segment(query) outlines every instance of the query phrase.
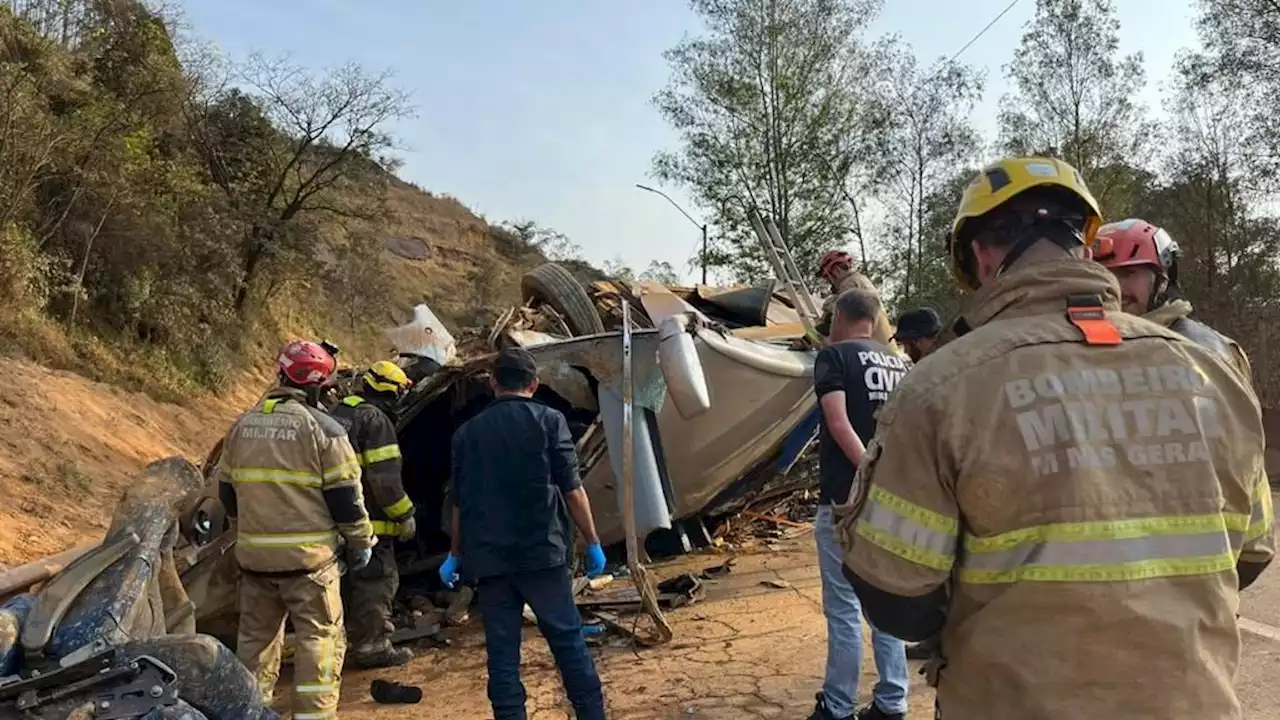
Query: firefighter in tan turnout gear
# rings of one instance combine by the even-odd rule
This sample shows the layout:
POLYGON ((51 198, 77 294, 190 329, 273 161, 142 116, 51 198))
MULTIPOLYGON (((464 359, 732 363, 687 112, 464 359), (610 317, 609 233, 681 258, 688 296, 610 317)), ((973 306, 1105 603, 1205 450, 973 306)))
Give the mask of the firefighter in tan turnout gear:
POLYGON ((1178 280, 1178 245, 1166 231, 1144 220, 1129 219, 1101 226, 1092 254, 1094 260, 1111 270, 1119 282, 1123 309, 1169 328, 1214 351, 1251 381, 1251 365, 1246 354, 1237 342, 1189 316, 1193 306, 1181 296, 1178 280))
POLYGON ((346 607, 359 610, 346 615, 351 661, 355 666, 365 668, 403 665, 414 657, 409 648, 396 648, 391 644, 393 602, 399 587, 399 578, 394 549, 394 540, 409 541, 416 535, 415 507, 405 491, 401 480, 402 460, 394 420, 397 401, 412 384, 405 372, 393 362, 383 360, 373 364, 362 376, 362 391, 345 398, 329 412, 345 428, 363 471, 362 481, 365 503, 372 521, 373 530, 380 540, 367 567, 358 572, 349 572, 344 581, 344 599, 346 607))
MULTIPOLYGON (((824 301, 820 320, 816 329, 824 338, 829 335, 836 297, 847 290, 858 289, 878 292, 871 280, 861 273, 855 270, 853 258, 848 252, 841 250, 832 250, 823 255, 819 262, 818 276, 830 285, 830 293, 824 301)), ((882 309, 873 328, 871 338, 880 344, 892 347, 892 339, 893 331, 887 315, 882 309)))
POLYGON ((940 653, 929 673, 938 690, 938 717, 948 720, 1076 720, 1080 718, 1242 718, 1232 682, 1240 656, 1239 589, 1253 581, 1273 557, 1273 510, 1263 466, 1263 431, 1258 403, 1245 381, 1203 347, 1163 327, 1121 311, 1115 277, 1083 256, 1100 223, 1097 205, 1075 169, 1057 159, 1016 158, 990 165, 966 188, 948 241, 959 281, 974 292, 956 338, 908 373, 883 409, 840 525, 845 569, 873 626, 910 641, 941 634, 940 653))
POLYGON ((315 343, 300 340, 284 346, 278 360, 279 387, 237 420, 226 437, 217 469, 220 497, 238 532, 235 555, 242 572, 237 655, 256 677, 266 702, 270 703, 278 677, 286 617, 291 620, 295 635, 293 718, 300 720, 336 717, 345 649, 338 556, 344 542, 348 569, 355 573, 368 563, 375 540, 360 489, 360 466, 343 427, 316 407, 320 389, 335 369, 334 356, 315 343))

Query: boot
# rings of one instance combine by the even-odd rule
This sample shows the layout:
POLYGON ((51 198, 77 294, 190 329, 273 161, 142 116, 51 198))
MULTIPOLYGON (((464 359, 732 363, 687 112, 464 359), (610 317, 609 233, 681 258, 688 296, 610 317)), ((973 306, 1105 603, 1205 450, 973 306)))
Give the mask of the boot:
POLYGON ((386 668, 405 665, 413 659, 414 653, 407 648, 399 648, 384 640, 384 642, 353 648, 349 655, 348 660, 352 666, 358 669, 386 668))
POLYGON ((828 707, 823 693, 820 692, 815 695, 815 708, 807 720, 855 720, 854 716, 838 717, 832 714, 828 707))

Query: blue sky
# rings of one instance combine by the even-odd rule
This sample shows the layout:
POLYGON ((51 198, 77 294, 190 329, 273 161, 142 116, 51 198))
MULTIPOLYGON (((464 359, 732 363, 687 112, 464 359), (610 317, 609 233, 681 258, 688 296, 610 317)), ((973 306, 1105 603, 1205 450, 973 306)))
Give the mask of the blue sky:
MULTIPOLYGON (((652 260, 665 260, 692 278, 684 266, 695 249, 700 231, 661 198, 634 188, 636 182, 652 184, 649 165, 655 151, 677 148, 677 139, 649 101, 669 75, 660 53, 700 27, 684 0, 373 0, 183 0, 194 31, 236 58, 258 49, 270 55, 286 54, 317 70, 353 60, 371 69, 393 69, 396 83, 411 93, 419 115, 391 128, 404 144, 402 177, 434 192, 453 195, 492 222, 525 217, 567 233, 596 264, 616 257, 641 270, 652 260)), ((952 55, 1007 6, 1010 0, 887 0, 869 35, 900 34, 924 61, 952 55)), ((1150 83, 1142 99, 1157 112, 1174 53, 1195 44, 1192 0, 1115 0, 1120 12, 1122 52, 1143 52, 1150 83)), ((992 139, 1000 96, 1007 90, 1002 68, 1012 57, 1025 24, 1034 14, 1035 0, 1022 0, 960 58, 987 71, 987 92, 973 120, 992 139)), ((677 188, 663 188, 697 218, 699 209, 677 188)))

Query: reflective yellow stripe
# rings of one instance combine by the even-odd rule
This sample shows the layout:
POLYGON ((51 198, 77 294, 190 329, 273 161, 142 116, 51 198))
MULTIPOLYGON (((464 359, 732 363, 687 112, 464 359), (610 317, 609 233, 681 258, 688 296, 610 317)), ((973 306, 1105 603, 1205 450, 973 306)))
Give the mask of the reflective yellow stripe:
POLYGON ((1274 523, 1274 509, 1269 482, 1266 475, 1262 473, 1254 490, 1252 502, 1252 510, 1248 526, 1244 534, 1244 543, 1250 544, 1268 536, 1274 523))
POLYGON ((338 685, 330 684, 303 684, 295 686, 295 692, 308 694, 334 692, 338 692, 340 689, 338 685))
POLYGON ((302 472, 268 468, 238 468, 231 471, 232 480, 236 483, 265 483, 282 484, 309 487, 320 487, 322 483, 321 477, 313 473, 302 472))
POLYGON ((402 457, 398 444, 391 444, 371 449, 360 454, 360 465, 365 466, 392 459, 397 459, 402 457))
POLYGON ((964 560, 959 572, 959 581, 976 584, 993 584, 1025 581, 1042 582, 1112 582, 1215 573, 1231 570, 1235 563, 1233 538, 1237 540, 1248 518, 1230 513, 1178 517, 1161 517, 1108 521, 1052 524, 1022 529, 989 537, 966 536, 964 560))
POLYGON ((896 515, 911 521, 924 528, 936 532, 955 536, 958 532, 958 523, 956 519, 945 516, 913 503, 878 486, 873 484, 868 493, 868 505, 874 504, 882 507, 896 515))
POLYGON ((915 504, 876 485, 872 485, 868 492, 867 500, 856 525, 856 533, 874 545, 896 556, 918 565, 948 573, 954 565, 957 542, 958 521, 915 504))
POLYGON ((396 502, 388 506, 382 508, 385 514, 389 517, 395 519, 401 519, 411 514, 414 510, 414 506, 410 498, 406 495, 396 502))
POLYGON ((372 532, 375 535, 390 536, 398 536, 400 533, 400 527, 399 523, 389 521, 371 520, 372 532))
POLYGON ((348 396, 343 399, 343 403, 351 407, 355 407, 363 403, 364 399, 358 396, 352 395, 354 396, 348 396))
POLYGON ((271 414, 279 403, 280 402, 280 398, 270 398, 264 401, 262 410, 263 414, 271 414))
POLYGON ((237 542, 254 547, 274 547, 279 548, 302 547, 324 545, 333 546, 337 544, 338 538, 337 530, 332 531, 309 533, 251 533, 239 532, 237 536, 237 542))
POLYGON ((1118 540, 1163 535, 1185 535, 1218 531, 1224 529, 1242 531, 1246 528, 1241 515, 1213 513, 1205 515, 1183 516, 1166 516, 1108 521, 1045 524, 985 537, 966 535, 964 545, 968 553, 991 553, 1008 550, 1029 543, 1064 543, 1097 540, 1118 540))
POLYGON ((941 555, 934 552, 911 545, 895 536, 887 532, 870 527, 865 521, 859 521, 856 531, 859 536, 888 552, 912 563, 943 572, 950 572, 954 564, 954 556, 941 555))
POLYGON ((360 465, 357 459, 353 458, 337 466, 323 470, 323 481, 326 482, 347 477, 358 476, 360 472, 360 465))

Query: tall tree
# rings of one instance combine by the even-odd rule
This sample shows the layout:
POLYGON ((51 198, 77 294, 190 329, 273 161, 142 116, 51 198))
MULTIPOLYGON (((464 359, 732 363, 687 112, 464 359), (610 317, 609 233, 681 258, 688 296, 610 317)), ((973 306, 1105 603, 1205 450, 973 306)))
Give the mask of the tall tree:
POLYGON ((1254 182, 1264 181, 1273 185, 1280 177, 1280 3, 1275 0, 1200 0, 1201 14, 1199 20, 1201 38, 1208 52, 1201 70, 1201 79, 1209 73, 1250 93, 1250 102, 1236 108, 1237 113, 1248 118, 1249 136, 1256 151, 1246 158, 1255 175, 1254 182))
POLYGON ((393 170, 396 162, 387 155, 394 147, 385 125, 413 114, 406 94, 390 85, 388 73, 372 74, 355 65, 347 65, 320 77, 282 60, 270 60, 254 55, 238 73, 246 91, 218 89, 193 109, 191 131, 213 183, 220 189, 245 228, 239 254, 241 277, 234 299, 235 312, 244 317, 252 290, 267 264, 295 251, 291 241, 314 243, 309 234, 290 232, 293 221, 314 213, 363 218, 358 208, 339 205, 336 191, 346 184, 386 178, 378 170, 393 170))
MULTIPOLYGON (((974 161, 981 151, 981 139, 968 117, 982 93, 983 79, 973 68, 942 59, 931 67, 921 68, 913 52, 894 37, 881 45, 883 64, 878 70, 875 91, 884 112, 884 131, 876 134, 877 140, 871 168, 875 181, 870 189, 886 208, 885 231, 881 235, 884 253, 881 258, 900 303, 909 303, 933 291, 925 288, 934 281, 941 260, 930 220, 931 206, 943 200, 959 169, 974 161)), ((956 196, 944 199, 954 202, 956 196)))
POLYGON ((1018 154, 1047 154, 1062 158, 1078 169, 1110 218, 1128 215, 1141 188, 1140 173, 1134 172, 1134 164, 1152 154, 1157 128, 1135 97, 1145 84, 1141 53, 1119 57, 1118 21, 1112 0, 1038 0, 1035 17, 1029 24, 1012 63, 1005 69, 1016 91, 1004 99, 1004 110, 1000 113, 1001 141, 1007 151, 1018 154))
POLYGON ((857 132, 865 110, 858 89, 870 60, 859 36, 879 9, 879 0, 690 0, 707 27, 703 36, 684 40, 665 54, 673 72, 669 85, 654 98, 659 110, 681 135, 683 147, 676 153, 660 153, 653 163, 657 177, 687 186, 721 229, 708 253, 708 265, 728 268, 731 274, 745 279, 767 275, 769 267, 746 218, 744 206, 751 202, 774 217, 802 269, 813 267, 822 250, 846 242, 853 221, 840 189, 839 148, 842 139, 857 132))
POLYGON ((1280 221, 1266 213, 1270 188, 1256 184, 1256 157, 1266 154, 1265 137, 1258 134, 1252 116, 1239 110, 1264 101, 1256 87, 1214 69, 1215 58, 1184 55, 1178 63, 1178 88, 1169 109, 1168 135, 1171 141, 1166 166, 1167 181, 1150 194, 1147 214, 1171 233, 1180 245, 1179 280, 1184 293, 1194 306, 1198 317, 1243 343, 1253 354, 1255 380, 1265 402, 1280 400, 1280 364, 1259 350, 1280 339, 1273 330, 1280 318, 1280 221))

